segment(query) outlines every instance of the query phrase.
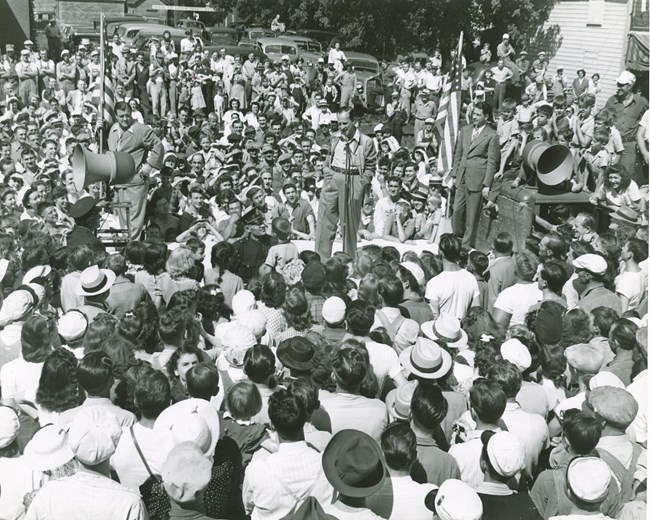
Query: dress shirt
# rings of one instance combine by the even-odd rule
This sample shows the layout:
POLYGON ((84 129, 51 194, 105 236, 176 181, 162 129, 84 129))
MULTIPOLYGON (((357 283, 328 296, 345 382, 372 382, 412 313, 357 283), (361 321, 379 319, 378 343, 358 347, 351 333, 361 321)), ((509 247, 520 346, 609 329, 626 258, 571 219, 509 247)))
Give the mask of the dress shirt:
POLYGON ((333 434, 345 429, 356 429, 368 434, 379 442, 381 434, 387 423, 387 412, 384 403, 378 399, 371 399, 358 395, 346 393, 336 393, 331 398, 321 402, 321 406, 329 416, 333 434))
POLYGON ((45 520, 54 519, 77 520, 144 520, 148 518, 146 509, 138 492, 131 491, 107 477, 94 473, 79 471, 74 475, 48 481, 37 493, 25 516, 25 520, 45 520))
POLYGON ((279 520, 287 515, 298 500, 311 496, 317 498, 321 505, 331 504, 333 491, 322 470, 322 455, 303 441, 292 443, 280 443, 277 452, 269 455, 265 460, 252 460, 246 469, 243 485, 243 500, 246 511, 251 514, 251 520, 268 519, 279 520))
POLYGON ((525 412, 517 402, 508 402, 502 418, 509 431, 517 436, 523 442, 525 449, 525 458, 527 475, 532 478, 541 451, 547 447, 549 439, 549 434, 547 425, 545 419, 539 415, 525 412))
POLYGON ((136 418, 134 414, 113 404, 110 399, 101 397, 87 397, 81 405, 63 412, 59 417, 59 422, 64 425, 72 422, 78 413, 82 410, 88 409, 88 407, 101 407, 114 415, 122 427, 129 427, 135 424, 136 418))
POLYGON ((381 489, 375 494, 368 498, 368 505, 371 510, 383 518, 390 520, 431 520, 431 512, 425 505, 425 496, 438 487, 427 483, 421 484, 416 482, 409 476, 391 476, 385 480, 381 489))

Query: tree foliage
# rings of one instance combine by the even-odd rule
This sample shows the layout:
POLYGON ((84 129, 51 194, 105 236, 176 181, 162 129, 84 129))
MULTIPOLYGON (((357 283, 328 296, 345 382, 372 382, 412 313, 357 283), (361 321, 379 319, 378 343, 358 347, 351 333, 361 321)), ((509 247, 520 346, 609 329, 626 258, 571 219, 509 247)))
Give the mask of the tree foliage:
POLYGON ((494 46, 500 41, 502 33, 508 32, 516 48, 528 47, 542 23, 547 19, 556 0, 212 0, 212 4, 228 12, 236 10, 239 18, 249 25, 269 26, 272 19, 278 14, 289 29, 306 28, 337 31, 344 47, 365 51, 381 57, 392 58, 396 55, 419 51, 430 52, 437 46, 445 53, 455 45, 460 31, 464 31, 468 51, 472 46, 472 42, 478 39, 494 46))

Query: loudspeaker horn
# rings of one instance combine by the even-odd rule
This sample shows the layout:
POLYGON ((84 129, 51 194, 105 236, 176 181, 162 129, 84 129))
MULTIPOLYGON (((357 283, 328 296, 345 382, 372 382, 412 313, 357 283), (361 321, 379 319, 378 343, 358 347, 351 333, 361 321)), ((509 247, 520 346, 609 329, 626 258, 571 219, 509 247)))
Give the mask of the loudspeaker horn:
POLYGON ((574 161, 573 155, 568 147, 556 144, 552 145, 539 140, 532 140, 524 146, 523 157, 523 162, 537 175, 539 193, 555 193, 567 191, 565 183, 570 179, 572 173, 574 161))
POLYGON ((89 185, 98 182, 107 182, 111 185, 120 184, 129 184, 135 176, 136 172, 135 162, 130 154, 123 152, 109 152, 105 154, 97 154, 89 150, 78 144, 74 150, 72 160, 72 166, 74 183, 77 190, 81 191, 89 185))

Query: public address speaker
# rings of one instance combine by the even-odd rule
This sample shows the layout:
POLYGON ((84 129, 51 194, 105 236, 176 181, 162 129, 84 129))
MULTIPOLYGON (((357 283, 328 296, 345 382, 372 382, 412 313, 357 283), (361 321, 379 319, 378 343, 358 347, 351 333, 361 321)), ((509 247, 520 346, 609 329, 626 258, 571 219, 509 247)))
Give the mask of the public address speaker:
POLYGON ((136 172, 135 162, 130 154, 123 152, 109 152, 105 154, 97 154, 92 152, 78 144, 73 151, 72 164, 74 184, 77 190, 81 191, 91 184, 98 182, 106 182, 111 185, 122 184, 129 184, 135 176, 136 172))
POLYGON ((537 176, 538 190, 540 194, 556 194, 568 192, 569 190, 568 182, 571 176, 573 170, 574 158, 569 148, 565 146, 556 144, 552 145, 539 140, 532 140, 524 146, 523 157, 524 164, 537 176))

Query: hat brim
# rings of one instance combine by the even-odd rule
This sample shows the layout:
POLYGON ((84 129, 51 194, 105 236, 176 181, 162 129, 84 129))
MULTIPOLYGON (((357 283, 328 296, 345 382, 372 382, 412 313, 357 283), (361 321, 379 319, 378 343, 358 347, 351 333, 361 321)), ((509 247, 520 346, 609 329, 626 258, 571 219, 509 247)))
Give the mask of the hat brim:
MULTIPOLYGON (((468 338, 467 334, 464 330, 460 329, 461 334, 461 338, 455 342, 448 342, 443 339, 449 348, 452 348, 458 350, 462 349, 468 346, 468 338)), ((422 322, 421 329, 425 336, 430 339, 437 342, 442 339, 437 337, 433 329, 434 321, 422 322)))
POLYGON ((385 403, 386 407, 388 413, 393 419, 398 420, 408 421, 410 417, 399 414, 395 407, 397 391, 393 390, 387 394, 385 403))
POLYGON ((101 269, 107 278, 107 283, 99 289, 95 291, 86 291, 81 285, 79 289, 78 295, 83 297, 87 297, 99 295, 109 291, 113 284, 116 278, 115 272, 107 269, 101 269))
POLYGON ((377 475, 378 482, 366 487, 357 487, 350 485, 343 481, 336 466, 336 461, 339 459, 342 448, 346 446, 348 440, 360 436, 366 436, 371 439, 368 435, 357 430, 342 430, 335 435, 324 450, 322 460, 323 469, 326 477, 334 489, 343 495, 350 497, 359 498, 371 496, 381 489, 384 483, 386 476, 386 469, 383 452, 377 442, 373 440, 367 444, 373 448, 373 450, 381 462, 382 472, 381 478, 377 475))
POLYGON ((611 219, 616 220, 627 223, 627 224, 636 225, 642 225, 642 219, 640 216, 636 221, 626 218, 625 216, 616 214, 617 213, 612 213, 610 216, 611 219))
POLYGON ((295 370, 304 372, 313 370, 315 368, 316 360, 316 355, 308 362, 303 362, 295 360, 288 356, 289 353, 285 350, 280 350, 279 346, 276 353, 278 359, 284 367, 295 370))
POLYGON ((403 367, 412 374, 424 379, 439 379, 448 374, 452 367, 452 360, 450 354, 441 347, 441 352, 442 362, 440 368, 434 372, 423 372, 414 367, 411 361, 411 351, 416 347, 412 346, 407 348, 400 353, 399 360, 403 367))

